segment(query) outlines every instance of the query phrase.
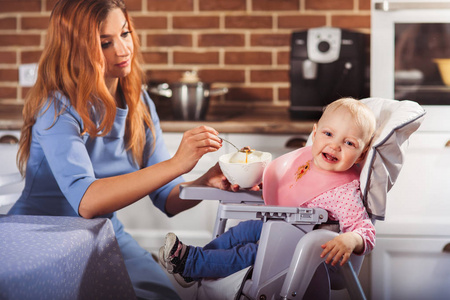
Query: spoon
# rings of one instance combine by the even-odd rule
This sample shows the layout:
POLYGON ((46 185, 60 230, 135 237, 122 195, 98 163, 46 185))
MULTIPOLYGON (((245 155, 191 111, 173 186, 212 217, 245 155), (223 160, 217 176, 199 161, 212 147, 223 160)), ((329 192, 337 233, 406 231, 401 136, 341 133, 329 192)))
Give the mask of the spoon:
POLYGON ((233 146, 233 147, 237 149, 238 153, 240 150, 240 149, 232 143, 231 142, 227 140, 222 138, 223 137, 218 136, 221 140, 226 142, 233 146))

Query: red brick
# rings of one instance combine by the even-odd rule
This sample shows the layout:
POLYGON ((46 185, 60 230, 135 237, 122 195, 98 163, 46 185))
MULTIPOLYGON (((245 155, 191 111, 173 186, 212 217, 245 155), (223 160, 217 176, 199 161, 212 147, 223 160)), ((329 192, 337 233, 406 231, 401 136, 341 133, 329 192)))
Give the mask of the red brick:
POLYGON ((217 52, 195 52, 179 51, 175 51, 173 55, 173 60, 174 64, 218 64, 219 62, 219 53, 217 52))
POLYGON ((6 17, 4 18, 0 18, 0 30, 7 30, 16 29, 17 27, 17 22, 16 18, 12 17, 6 17))
POLYGON ((319 0, 321 1, 315 0, 305 0, 305 8, 308 10, 349 10, 354 8, 353 6, 354 0, 319 0))
POLYGON ((40 45, 40 40, 41 38, 39 34, 0 34, 0 45, 5 46, 36 46, 40 45))
POLYGON ((226 83, 231 83, 229 82, 236 83, 245 82, 245 71, 243 70, 226 70, 222 69, 212 70, 209 69, 205 70, 199 70, 198 73, 199 76, 203 81, 213 83, 217 83, 221 82, 226 83))
POLYGON ((251 39, 251 46, 266 46, 275 47, 286 46, 290 46, 290 42, 291 36, 290 34, 252 34, 251 39))
POLYGON ((201 47, 224 47, 241 46, 245 46, 245 38, 244 34, 227 34, 218 33, 214 34, 205 34, 199 35, 199 39, 198 44, 201 47))
POLYGON ((229 87, 229 91, 225 96, 227 102, 236 102, 234 101, 243 102, 262 102, 260 101, 269 102, 273 102, 273 88, 264 88, 258 87, 254 88, 250 87, 229 87))
POLYGON ((370 10, 371 8, 371 0, 359 0, 359 9, 362 10, 370 10))
POLYGON ((45 6, 46 11, 52 11, 55 5, 58 1, 59 0, 47 0, 46 3, 46 8, 45 6))
POLYGON ((29 63, 35 63, 39 62, 40 57, 42 53, 42 51, 25 51, 21 52, 21 62, 22 64, 29 63))
POLYGON ((277 53, 277 64, 278 66, 283 65, 289 65, 290 63, 290 51, 281 51, 277 53))
POLYGON ((41 11, 41 0, 19 0, 21 1, 15 0, 3 0, 0 2, 1 6, 1 11, 2 13, 13 12, 36 12, 41 11))
POLYGON ((156 46, 164 47, 179 46, 188 46, 188 47, 192 46, 192 36, 189 34, 151 34, 147 35, 147 46, 151 47, 156 46))
POLYGON ((289 71, 287 70, 275 70, 267 69, 265 70, 255 70, 251 71, 250 77, 250 81, 253 82, 288 82, 289 80, 289 71))
POLYGON ((23 30, 36 29, 47 29, 49 24, 49 17, 45 16, 46 17, 22 17, 21 23, 21 27, 23 30))
POLYGON ((278 28, 284 28, 303 29, 317 27, 326 26, 326 15, 298 15, 280 16, 278 18, 278 28))
POLYGON ((370 15, 365 16, 359 15, 334 15, 331 20, 331 24, 335 27, 346 28, 354 29, 355 28, 370 28, 370 15))
POLYGON ((166 29, 168 21, 166 16, 135 16, 132 18, 134 26, 137 30, 152 29, 166 29))
POLYGON ((168 53, 166 52, 157 52, 153 51, 147 52, 142 51, 142 55, 143 57, 144 63, 149 64, 167 64, 168 62, 168 53))
POLYGON ((225 27, 228 28, 249 28, 253 29, 268 28, 272 28, 273 21, 271 16, 238 16, 232 15, 234 16, 229 16, 225 17, 225 27))
POLYGON ((9 87, 1 87, 0 90, 0 99, 13 99, 17 98, 17 88, 9 87))
POLYGON ((26 97, 28 93, 31 89, 31 87, 20 87, 22 98, 21 100, 24 100, 26 97))
POLYGON ((142 0, 124 0, 126 7, 129 12, 132 11, 141 11, 142 9, 142 0))
POLYGON ((290 101, 290 88, 288 88, 280 87, 278 90, 278 100, 281 101, 290 101))
POLYGON ((173 16, 173 28, 180 29, 215 29, 220 27, 220 21, 219 17, 213 16, 173 16))
POLYGON ((199 7, 200 11, 246 11, 247 7, 246 4, 246 0, 199 0, 199 7))
POLYGON ((146 72, 147 78, 152 82, 164 82, 169 83, 178 82, 183 75, 184 71, 185 72, 189 70, 167 70, 162 69, 158 70, 159 69, 152 68, 146 72))
POLYGON ((16 68, 14 69, 0 69, 0 81, 17 82, 18 80, 18 69, 16 68))
POLYGON ((16 52, 14 51, 0 51, 0 63, 3 64, 16 64, 17 61, 16 56, 16 52))
POLYGON ((299 5, 300 1, 296 0, 252 0, 252 10, 257 11, 275 11, 298 10, 300 9, 299 5))
POLYGON ((230 65, 272 65, 272 52, 265 52, 251 51, 245 52, 241 51, 237 52, 233 51, 227 51, 225 54, 225 64, 230 65))
POLYGON ((193 0, 147 0, 147 10, 152 12, 153 11, 193 11, 193 0))

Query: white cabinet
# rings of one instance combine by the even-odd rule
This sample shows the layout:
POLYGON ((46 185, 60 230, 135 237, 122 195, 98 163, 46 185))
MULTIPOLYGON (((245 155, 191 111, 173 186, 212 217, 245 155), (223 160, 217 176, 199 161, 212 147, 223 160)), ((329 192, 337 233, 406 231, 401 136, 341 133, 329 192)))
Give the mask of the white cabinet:
POLYGON ((450 107, 437 108, 425 108, 428 112, 420 129, 411 136, 404 165, 397 182, 389 193, 386 211, 386 220, 376 222, 377 238, 377 244, 371 256, 371 299, 375 300, 420 299, 448 299, 450 295, 450 254, 445 247, 450 241, 450 148, 448 144, 450 137, 449 125, 450 107))
MULTIPOLYGON (((16 164, 16 155, 18 148, 17 142, 20 135, 20 131, 12 131, 0 130, 0 174, 6 174, 19 173, 16 164)), ((14 197, 18 197, 23 188, 23 181, 15 184, 0 187, 0 195, 6 195, 15 194, 14 197)), ((10 203, 10 199, 0 199, 0 214, 5 214, 13 206, 10 203)))
POLYGON ((376 250, 372 254, 372 272, 377 275, 372 279, 372 299, 405 299, 414 300, 449 299, 450 295, 450 253, 444 251, 445 246, 450 242, 449 237, 422 237, 418 236, 404 237, 379 237, 377 240, 376 250))

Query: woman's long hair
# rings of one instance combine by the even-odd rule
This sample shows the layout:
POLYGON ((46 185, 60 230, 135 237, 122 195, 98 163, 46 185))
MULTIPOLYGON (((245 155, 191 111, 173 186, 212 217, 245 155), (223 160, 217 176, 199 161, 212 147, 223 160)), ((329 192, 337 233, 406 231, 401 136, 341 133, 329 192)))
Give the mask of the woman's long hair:
POLYGON ((49 98, 54 97, 54 92, 59 92, 68 98, 82 119, 84 126, 82 134, 88 133, 92 137, 106 135, 111 129, 115 120, 116 110, 115 100, 106 87, 104 77, 105 64, 100 41, 100 26, 111 10, 118 8, 122 10, 129 25, 134 47, 134 52, 131 62, 131 73, 125 77, 119 79, 119 84, 129 109, 126 124, 125 138, 127 147, 137 165, 142 166, 144 160, 143 156, 146 138, 145 133, 146 125, 155 136, 154 129, 149 110, 140 98, 144 75, 140 66, 141 61, 138 38, 133 29, 133 25, 122 0, 60 0, 55 6, 51 15, 46 44, 39 62, 37 81, 26 96, 23 112, 24 123, 21 132, 17 161, 20 172, 24 175, 30 152, 32 128, 40 111, 53 103, 57 109, 55 120, 64 110, 55 99, 47 102, 49 98), (95 121, 90 118, 92 108, 101 113, 95 121))

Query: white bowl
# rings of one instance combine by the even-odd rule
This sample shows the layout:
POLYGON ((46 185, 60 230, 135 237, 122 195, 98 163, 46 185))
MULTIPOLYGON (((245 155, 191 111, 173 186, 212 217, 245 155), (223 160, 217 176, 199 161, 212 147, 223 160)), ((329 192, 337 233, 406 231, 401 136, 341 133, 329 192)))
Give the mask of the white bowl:
POLYGON ((268 152, 254 151, 248 155, 246 164, 245 159, 246 153, 238 152, 230 153, 223 155, 219 158, 219 164, 223 173, 231 184, 238 184, 242 188, 250 188, 261 183, 264 169, 271 160, 273 156, 268 152))

